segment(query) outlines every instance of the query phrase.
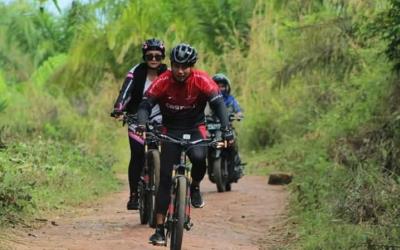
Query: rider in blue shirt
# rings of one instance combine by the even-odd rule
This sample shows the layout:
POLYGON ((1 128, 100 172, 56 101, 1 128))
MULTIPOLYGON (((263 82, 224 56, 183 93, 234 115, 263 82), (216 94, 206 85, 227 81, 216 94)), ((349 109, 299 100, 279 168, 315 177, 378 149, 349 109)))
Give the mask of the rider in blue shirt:
POLYGON ((228 110, 231 114, 235 114, 237 116, 242 116, 242 110, 234 96, 230 94, 231 90, 230 81, 224 74, 220 73, 213 75, 213 80, 217 83, 223 96, 224 102, 228 110))
MULTIPOLYGON (((243 117, 242 110, 234 96, 230 94, 231 90, 231 86, 230 81, 228 77, 221 73, 216 73, 212 78, 218 85, 223 97, 225 105, 226 105, 229 115, 233 115, 237 118, 242 119, 243 117)), ((228 149, 230 150, 231 160, 233 161, 235 168, 234 166, 233 176, 231 177, 234 182, 237 182, 243 175, 243 165, 240 158, 238 150, 238 146, 236 142, 228 149)))

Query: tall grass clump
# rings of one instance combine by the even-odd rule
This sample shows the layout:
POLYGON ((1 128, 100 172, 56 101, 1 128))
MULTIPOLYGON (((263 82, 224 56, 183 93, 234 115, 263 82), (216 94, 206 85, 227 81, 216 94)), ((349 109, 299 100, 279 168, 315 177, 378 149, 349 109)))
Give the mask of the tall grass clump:
MULTIPOLYGON (((377 14, 377 10, 388 8, 387 1, 379 1, 372 5, 356 1, 345 3, 330 1, 319 2, 307 1, 301 6, 294 2, 288 2, 278 5, 272 1, 265 4, 262 11, 271 15, 261 16, 253 27, 257 31, 258 24, 270 22, 269 28, 255 33, 250 47, 274 47, 278 50, 269 54, 272 62, 268 65, 268 56, 264 56, 264 60, 258 60, 253 69, 254 74, 247 74, 246 104, 261 102, 256 96, 263 95, 265 105, 254 105, 251 114, 262 117, 264 127, 268 129, 268 123, 275 124, 274 130, 267 129, 267 133, 274 131, 278 139, 264 151, 263 164, 256 164, 255 172, 267 172, 265 165, 292 172, 296 175, 290 187, 293 192, 291 199, 291 221, 296 224, 297 238, 290 248, 297 249, 384 249, 399 245, 398 214, 398 202, 399 174, 397 170, 397 110, 398 76, 392 74, 392 64, 383 54, 386 44, 382 37, 366 35, 371 28, 369 24, 377 14), (255 94, 249 86, 262 82, 256 72, 268 83, 255 94), (371 16, 369 21, 360 12, 371 16), (267 12, 272 8, 275 12, 267 12), (263 112, 259 107, 265 107, 263 112)), ((255 141, 250 133, 260 133, 260 130, 250 130, 247 136, 255 141)), ((395 54, 392 46, 391 56, 395 54)), ((385 28, 392 27, 389 23, 385 28)))

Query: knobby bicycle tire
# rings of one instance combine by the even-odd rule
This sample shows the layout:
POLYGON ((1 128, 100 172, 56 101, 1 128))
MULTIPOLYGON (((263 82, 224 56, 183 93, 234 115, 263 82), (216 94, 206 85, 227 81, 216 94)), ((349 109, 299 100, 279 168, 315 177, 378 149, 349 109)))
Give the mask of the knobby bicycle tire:
POLYGON ((148 196, 146 189, 145 191, 145 186, 143 182, 144 181, 140 181, 138 186, 139 204, 139 209, 140 223, 143 225, 148 223, 149 215, 148 200, 149 194, 148 196))
POLYGON ((184 225, 185 219, 185 213, 187 189, 187 179, 183 176, 179 176, 181 177, 177 177, 175 190, 176 194, 175 199, 174 210, 173 221, 171 227, 171 235, 170 250, 180 250, 182 245, 184 225))
POLYGON ((149 218, 148 220, 149 226, 155 228, 156 224, 156 209, 155 211, 156 203, 155 205, 157 192, 159 186, 160 174, 160 154, 158 150, 149 150, 147 155, 147 159, 149 171, 150 183, 149 183, 152 188, 150 191, 148 200, 149 218))

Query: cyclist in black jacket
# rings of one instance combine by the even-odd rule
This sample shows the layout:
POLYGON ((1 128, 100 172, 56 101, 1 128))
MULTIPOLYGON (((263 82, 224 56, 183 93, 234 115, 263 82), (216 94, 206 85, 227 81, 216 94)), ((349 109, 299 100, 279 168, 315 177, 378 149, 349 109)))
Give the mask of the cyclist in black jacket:
MULTIPOLYGON (((144 92, 148 89, 151 84, 159 75, 167 70, 167 66, 161 62, 165 57, 165 48, 162 41, 153 38, 145 41, 142 47, 142 58, 145 61, 134 66, 128 73, 123 84, 118 97, 114 105, 113 116, 121 121, 123 112, 126 112, 130 114, 136 114, 139 104, 142 100, 144 92)), ((137 210, 139 206, 137 191, 140 174, 142 170, 144 162, 144 152, 143 139, 135 134, 136 125, 131 125, 128 129, 129 140, 131 155, 129 164, 128 175, 130 190, 130 196, 127 205, 127 210, 137 210)), ((161 116, 159 106, 155 106, 152 110, 150 118, 161 123, 161 116)))

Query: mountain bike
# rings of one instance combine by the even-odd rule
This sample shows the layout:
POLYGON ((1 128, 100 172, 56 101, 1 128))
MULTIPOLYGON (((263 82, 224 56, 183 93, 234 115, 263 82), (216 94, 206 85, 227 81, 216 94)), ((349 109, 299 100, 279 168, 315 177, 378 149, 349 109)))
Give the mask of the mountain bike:
MULTIPOLYGON (((158 189, 160 176, 160 159, 159 142, 158 137, 152 136, 152 132, 145 132, 143 137, 144 141, 145 160, 141 175, 140 180, 138 187, 140 220, 142 225, 148 223, 150 227, 155 228, 156 224, 156 215, 155 206, 156 194, 158 189)), ((155 128, 152 126, 148 126, 148 131, 153 131, 151 130, 155 128)))
MULTIPOLYGON (((232 177, 235 169, 235 161, 231 159, 235 157, 235 156, 232 157, 230 150, 225 147, 221 148, 209 147, 207 158, 207 169, 209 180, 217 185, 217 191, 220 192, 231 191, 231 183, 234 182, 232 177)), ((209 133, 211 139, 217 140, 221 140, 221 124, 217 117, 211 116, 206 116, 206 126, 209 133)), ((235 121, 235 120, 240 121, 242 117, 238 117, 234 115, 230 115, 229 118, 230 122, 235 121)))
POLYGON ((170 201, 167 212, 166 219, 166 227, 167 231, 166 235, 170 240, 170 250, 180 250, 182 245, 183 235, 183 229, 190 230, 193 225, 190 219, 190 203, 191 165, 187 159, 187 151, 194 146, 207 146, 219 147, 223 145, 221 142, 209 139, 200 139, 192 141, 191 142, 189 134, 184 134, 181 139, 176 138, 163 134, 157 134, 162 141, 174 143, 180 145, 181 150, 180 163, 173 166, 172 179, 172 183, 170 193, 170 201))
MULTIPOLYGON (((145 159, 143 168, 142 169, 138 186, 139 209, 140 223, 144 225, 148 223, 150 227, 156 227, 156 222, 155 201, 159 183, 160 167, 160 153, 159 149, 160 145, 158 137, 154 136, 154 131, 158 129, 158 123, 147 123, 147 131, 142 138, 138 138, 139 141, 143 139, 144 149, 144 155, 145 159)), ((137 116, 126 113, 123 113, 123 125, 127 124, 133 132, 134 131, 137 123, 137 116)), ((131 132, 129 136, 136 136, 131 132)), ((111 116, 115 116, 117 115, 112 113, 111 116)))

